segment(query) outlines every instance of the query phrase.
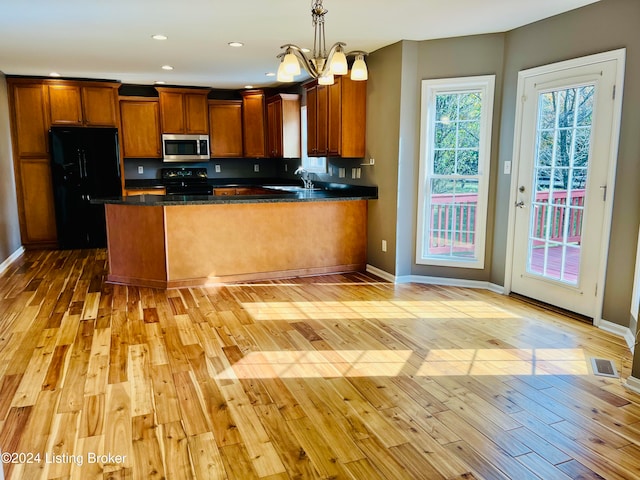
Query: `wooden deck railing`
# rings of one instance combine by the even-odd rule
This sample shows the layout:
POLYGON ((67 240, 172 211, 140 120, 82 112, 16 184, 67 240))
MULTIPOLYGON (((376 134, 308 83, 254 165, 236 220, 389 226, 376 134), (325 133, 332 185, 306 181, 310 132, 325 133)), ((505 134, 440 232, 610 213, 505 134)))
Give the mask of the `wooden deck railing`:
MULTIPOLYGON (((475 223, 477 203, 477 194, 436 194, 431 196, 431 236, 429 246, 429 254, 442 254, 451 251, 451 244, 455 253, 474 252, 476 229, 475 223)), ((564 190, 560 191, 554 191, 550 203, 550 192, 539 192, 536 196, 536 201, 533 207, 535 214, 533 236, 541 239, 545 239, 545 232, 549 229, 551 241, 562 241, 565 215, 569 215, 567 238, 567 243, 580 243, 583 217, 583 208, 566 208, 568 207, 584 207, 585 189, 578 189, 571 192, 570 200, 567 205, 568 192, 564 190), (549 208, 551 212, 548 227, 546 222, 549 208)), ((535 241, 536 245, 544 244, 544 240, 535 241)))

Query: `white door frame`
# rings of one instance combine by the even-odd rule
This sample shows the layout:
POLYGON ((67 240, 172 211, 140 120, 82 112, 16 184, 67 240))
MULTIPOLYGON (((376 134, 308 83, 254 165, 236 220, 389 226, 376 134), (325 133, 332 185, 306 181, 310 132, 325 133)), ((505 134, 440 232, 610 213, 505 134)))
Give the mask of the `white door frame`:
POLYGON ((518 75, 513 147, 508 217, 508 223, 505 265, 504 290, 505 294, 511 293, 515 231, 515 205, 517 197, 517 185, 520 163, 521 129, 522 123, 524 86, 526 79, 536 76, 612 60, 617 60, 617 66, 611 135, 609 153, 609 165, 607 179, 607 195, 603 223, 604 236, 599 253, 596 305, 593 325, 598 326, 602 320, 602 314, 604 297, 607 260, 610 240, 617 161, 622 108, 626 49, 619 49, 542 66, 520 71, 518 75))

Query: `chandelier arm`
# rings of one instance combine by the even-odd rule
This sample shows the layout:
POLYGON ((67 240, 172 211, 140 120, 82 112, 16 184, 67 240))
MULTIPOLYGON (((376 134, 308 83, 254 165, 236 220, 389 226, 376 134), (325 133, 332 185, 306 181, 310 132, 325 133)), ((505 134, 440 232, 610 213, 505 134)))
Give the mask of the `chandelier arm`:
POLYGON ((301 64, 313 78, 317 77, 319 73, 312 62, 307 57, 300 47, 294 44, 286 44, 280 47, 282 49, 288 49, 279 54, 276 58, 281 58, 290 50, 296 57, 301 64))

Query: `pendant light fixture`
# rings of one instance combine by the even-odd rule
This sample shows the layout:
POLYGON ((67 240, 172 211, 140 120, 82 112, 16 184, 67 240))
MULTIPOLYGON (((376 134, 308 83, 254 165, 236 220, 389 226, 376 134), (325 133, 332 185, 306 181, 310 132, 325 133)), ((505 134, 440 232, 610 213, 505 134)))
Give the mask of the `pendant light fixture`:
POLYGON ((277 73, 277 81, 282 82, 293 82, 295 77, 301 74, 301 65, 312 78, 317 78, 319 84, 330 85, 334 83, 334 75, 344 75, 348 73, 347 56, 355 56, 355 60, 352 66, 351 79, 359 81, 367 80, 368 76, 367 67, 364 58, 368 52, 360 51, 353 51, 345 53, 344 48, 346 44, 342 42, 334 43, 327 53, 325 42, 324 17, 328 11, 322 5, 323 0, 312 0, 311 8, 312 24, 314 28, 314 42, 313 49, 309 57, 303 49, 293 44, 286 44, 280 47, 284 50, 277 56, 281 61, 277 73))

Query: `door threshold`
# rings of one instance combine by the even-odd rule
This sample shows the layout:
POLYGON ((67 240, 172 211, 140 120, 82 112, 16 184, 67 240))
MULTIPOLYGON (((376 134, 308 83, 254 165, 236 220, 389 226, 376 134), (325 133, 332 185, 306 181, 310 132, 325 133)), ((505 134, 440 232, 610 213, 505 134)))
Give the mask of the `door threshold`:
POLYGON ((588 324, 593 325, 593 318, 591 317, 567 310, 560 307, 537 300, 514 292, 509 292, 510 297, 521 301, 553 312, 588 324))

